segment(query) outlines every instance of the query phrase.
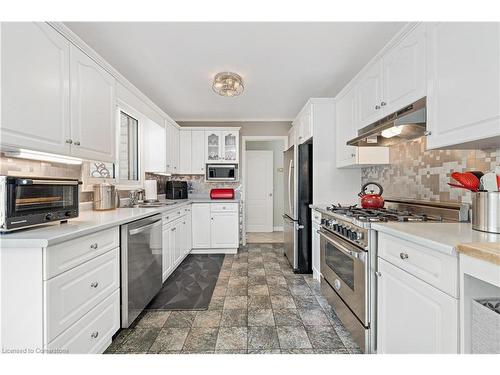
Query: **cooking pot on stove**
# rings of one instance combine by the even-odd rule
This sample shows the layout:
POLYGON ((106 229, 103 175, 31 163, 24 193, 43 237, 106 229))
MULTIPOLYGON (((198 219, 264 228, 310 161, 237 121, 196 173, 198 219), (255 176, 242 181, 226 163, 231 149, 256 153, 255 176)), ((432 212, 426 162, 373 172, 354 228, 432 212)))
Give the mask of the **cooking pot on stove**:
POLYGON ((382 186, 380 184, 373 182, 368 182, 362 186, 361 191, 358 195, 361 199, 362 208, 369 209, 379 209, 384 207, 384 200, 382 196, 383 190, 382 186), (368 189, 370 187, 376 187, 378 190, 378 194, 376 194, 374 188, 368 189))

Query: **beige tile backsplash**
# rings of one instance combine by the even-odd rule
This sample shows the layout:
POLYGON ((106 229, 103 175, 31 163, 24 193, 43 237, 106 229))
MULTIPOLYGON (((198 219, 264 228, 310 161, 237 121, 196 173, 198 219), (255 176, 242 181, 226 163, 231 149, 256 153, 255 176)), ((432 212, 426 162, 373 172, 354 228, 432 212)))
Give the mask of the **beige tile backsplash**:
POLYGON ((463 189, 453 188, 446 184, 451 181, 451 173, 455 171, 461 172, 466 171, 490 171, 500 164, 500 148, 485 150, 434 150, 426 151, 426 138, 423 137, 413 141, 400 144, 390 147, 390 165, 367 167, 362 169, 362 183, 373 181, 378 182, 384 187, 384 197, 397 197, 424 200, 463 202, 470 203, 471 197, 469 192, 463 189))

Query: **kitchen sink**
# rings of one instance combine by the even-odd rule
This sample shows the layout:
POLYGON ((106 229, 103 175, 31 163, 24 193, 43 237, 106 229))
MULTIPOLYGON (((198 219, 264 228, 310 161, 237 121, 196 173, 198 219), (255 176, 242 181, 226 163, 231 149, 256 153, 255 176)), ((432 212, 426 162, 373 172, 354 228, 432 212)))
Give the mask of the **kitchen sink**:
POLYGON ((173 205, 177 204, 179 202, 150 202, 148 203, 140 203, 132 205, 124 206, 126 208, 155 208, 173 205))

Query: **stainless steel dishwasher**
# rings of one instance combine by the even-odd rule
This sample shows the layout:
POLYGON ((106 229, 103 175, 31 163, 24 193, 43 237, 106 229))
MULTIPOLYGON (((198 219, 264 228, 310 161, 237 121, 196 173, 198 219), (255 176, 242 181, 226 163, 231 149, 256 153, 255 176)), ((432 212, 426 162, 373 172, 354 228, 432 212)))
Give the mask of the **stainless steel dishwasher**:
POLYGON ((121 327, 127 329, 162 287, 162 214, 141 219, 121 226, 121 327))

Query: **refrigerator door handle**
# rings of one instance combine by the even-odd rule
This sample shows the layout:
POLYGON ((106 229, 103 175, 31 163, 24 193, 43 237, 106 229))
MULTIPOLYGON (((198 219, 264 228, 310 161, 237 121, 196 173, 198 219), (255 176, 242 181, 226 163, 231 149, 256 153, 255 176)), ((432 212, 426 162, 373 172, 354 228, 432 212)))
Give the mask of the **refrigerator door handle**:
POLYGON ((293 175, 292 176, 293 166, 293 160, 290 160, 289 167, 288 183, 289 199, 289 211, 292 216, 296 215, 294 214, 296 213, 292 211, 292 203, 294 198, 292 196, 292 191, 291 191, 293 175))

